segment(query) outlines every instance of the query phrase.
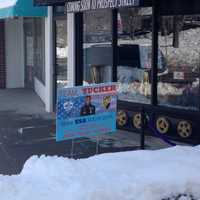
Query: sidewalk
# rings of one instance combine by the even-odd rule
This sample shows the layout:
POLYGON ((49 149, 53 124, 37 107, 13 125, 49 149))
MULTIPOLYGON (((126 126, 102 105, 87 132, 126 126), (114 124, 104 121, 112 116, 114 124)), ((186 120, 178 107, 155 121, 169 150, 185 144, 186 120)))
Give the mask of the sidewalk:
MULTIPOLYGON (((56 143, 53 137, 46 140, 36 140, 31 143, 25 142, 20 144, 14 145, 0 143, 0 157, 1 158, 0 165, 0 174, 13 174, 20 173, 26 160, 33 155, 54 155, 66 157, 76 158, 84 158, 99 154, 111 152, 116 152, 136 150, 140 150, 140 136, 137 134, 119 130, 114 134, 106 135, 96 138, 83 138, 72 141, 72 140, 56 143)), ((147 136, 146 139, 146 149, 159 149, 169 147, 161 141, 153 137, 147 136)))
MULTIPOLYGON (((55 138, 55 116, 44 111, 44 106, 38 96, 33 91, 22 89, 16 89, 12 90, 0 90, 0 165, 0 174, 13 174, 20 173, 26 160, 33 155, 54 155, 77 158, 85 158, 97 154, 112 152, 136 150, 140 149, 140 135, 135 133, 119 130, 113 134, 107 134, 94 138, 84 138, 56 143, 55 138)), ((146 149, 159 149, 169 147, 158 139, 148 136, 146 138, 146 149)))
POLYGON ((52 125, 54 125, 54 115, 46 112, 45 111, 44 105, 40 98, 36 94, 36 93, 29 89, 5 89, 0 91, 0 160, 0 173, 9 174, 18 173, 23 165, 27 158, 34 154, 38 152, 34 152, 32 147, 27 148, 18 150, 11 146, 19 143, 26 139, 25 135, 30 137, 29 140, 33 140, 35 138, 41 137, 45 138, 49 137, 50 130, 52 125))

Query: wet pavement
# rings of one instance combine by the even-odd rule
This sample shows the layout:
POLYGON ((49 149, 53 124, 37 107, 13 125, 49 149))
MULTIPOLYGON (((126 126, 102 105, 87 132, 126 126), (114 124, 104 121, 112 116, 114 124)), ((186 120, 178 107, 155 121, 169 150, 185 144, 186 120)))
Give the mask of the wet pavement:
MULTIPOLYGON (((27 115, 6 111, 0 111, 0 174, 16 174, 20 173, 23 168, 23 166, 27 159, 34 155, 54 155, 68 157, 77 159, 78 158, 84 158, 98 154, 106 153, 111 152, 116 152, 136 150, 140 149, 140 135, 135 133, 119 130, 115 133, 111 134, 106 134, 98 137, 88 138, 82 138, 74 140, 70 140, 62 142, 57 143, 55 140, 55 119, 48 119, 44 118, 40 115, 27 115)), ((152 137, 146 136, 146 149, 158 149, 163 148, 167 146, 157 139, 152 137)))
MULTIPOLYGON (((11 112, 0 112, 0 174, 16 174, 20 173, 23 168, 23 166, 27 159, 34 155, 54 155, 68 157, 77 159, 78 158, 84 158, 98 154, 112 152, 128 151, 132 150, 136 150, 140 149, 140 135, 133 133, 119 130, 113 134, 106 134, 99 137, 89 138, 82 138, 74 140, 70 140, 62 142, 57 143, 55 140, 55 119, 45 119, 41 116, 27 116, 18 114, 11 112)), ((146 148, 162 148, 166 146, 154 138, 149 137, 146 141, 146 148)))
MULTIPOLYGON (((34 155, 53 155, 76 158, 85 158, 96 154, 125 151, 136 150, 140 149, 140 135, 138 134, 120 130, 113 134, 106 134, 98 137, 88 138, 83 138, 56 143, 55 138, 55 114, 50 114, 45 112, 44 107, 41 101, 34 92, 27 90, 6 90, 4 91, 0 91, 0 174, 4 174, 8 175, 20 173, 23 168, 23 166, 27 159, 34 155)), ((148 136, 146 139, 146 149, 158 149, 168 147, 162 142, 155 138, 148 136)))

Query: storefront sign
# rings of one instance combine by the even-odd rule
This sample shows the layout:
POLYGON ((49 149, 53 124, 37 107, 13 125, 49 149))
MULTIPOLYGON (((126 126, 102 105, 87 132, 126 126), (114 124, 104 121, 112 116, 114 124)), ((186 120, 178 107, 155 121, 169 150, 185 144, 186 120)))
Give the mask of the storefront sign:
POLYGON ((65 7, 65 9, 67 13, 74 12, 80 12, 84 11, 100 9, 113 8, 118 8, 130 6, 139 6, 139 1, 141 0, 80 0, 78 1, 66 2, 65 7))
POLYGON ((101 134, 115 132, 116 130, 116 104, 117 106, 116 84, 112 83, 107 84, 102 84, 87 86, 68 88, 58 89, 57 106, 57 117, 56 140, 61 141, 69 139, 73 139, 83 137, 88 137, 97 136, 101 134))

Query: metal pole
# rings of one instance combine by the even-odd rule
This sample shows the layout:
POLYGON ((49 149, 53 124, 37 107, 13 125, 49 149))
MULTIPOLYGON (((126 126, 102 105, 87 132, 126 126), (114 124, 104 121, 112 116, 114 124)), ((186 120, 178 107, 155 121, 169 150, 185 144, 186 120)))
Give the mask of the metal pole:
POLYGON ((153 5, 152 10, 153 8, 152 19, 152 33, 153 31, 152 38, 152 62, 151 79, 151 103, 153 106, 157 105, 157 86, 158 78, 157 80, 158 66, 158 40, 159 22, 159 11, 158 0, 153 0, 153 5))
POLYGON ((113 77, 112 78, 113 82, 117 82, 117 70, 118 60, 117 53, 118 43, 117 45, 118 41, 118 28, 117 21, 118 11, 117 9, 113 9, 112 12, 112 61, 113 61, 112 65, 113 69, 112 70, 113 74, 112 72, 113 77))
POLYGON ((84 70, 83 61, 84 63, 83 56, 83 36, 84 32, 83 27, 83 13, 75 13, 75 70, 75 85, 78 86, 82 85, 83 83, 83 74, 84 70))
POLYGON ((97 137, 96 142, 96 155, 100 154, 99 153, 99 137, 97 137))
POLYGON ((145 130, 144 132, 145 126, 145 116, 144 109, 142 106, 141 117, 141 128, 140 143, 140 147, 143 151, 145 148, 145 130))

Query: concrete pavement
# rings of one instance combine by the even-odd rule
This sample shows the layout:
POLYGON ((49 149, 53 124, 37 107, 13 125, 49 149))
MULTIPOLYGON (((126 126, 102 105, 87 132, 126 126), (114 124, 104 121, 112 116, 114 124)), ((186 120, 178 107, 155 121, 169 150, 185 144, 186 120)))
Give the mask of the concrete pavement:
MULTIPOLYGON (((43 103, 33 91, 24 89, 15 89, 11 90, 0 90, 0 174, 15 174, 20 173, 26 160, 33 155, 54 155, 77 158, 84 158, 101 153, 125 151, 132 150, 136 150, 140 148, 140 135, 138 134, 119 130, 113 134, 107 134, 94 138, 84 138, 56 143, 55 138, 55 114, 50 114, 45 112, 43 103)), ((155 138, 148 136, 146 142, 146 148, 151 149, 158 149, 167 147, 167 145, 155 138)))

